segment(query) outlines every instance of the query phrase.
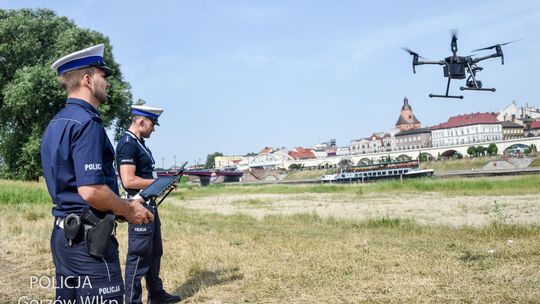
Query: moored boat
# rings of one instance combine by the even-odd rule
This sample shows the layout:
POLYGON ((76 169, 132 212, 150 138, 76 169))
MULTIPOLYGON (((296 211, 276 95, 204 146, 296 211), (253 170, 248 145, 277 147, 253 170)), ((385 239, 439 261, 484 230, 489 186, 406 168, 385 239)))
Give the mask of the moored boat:
POLYGON ((321 181, 326 182, 339 182, 343 183, 348 182, 366 182, 383 179, 398 179, 418 177, 428 176, 432 176, 435 170, 431 169, 420 169, 418 161, 408 161, 406 162, 396 162, 350 167, 337 174, 328 174, 321 176, 321 181))

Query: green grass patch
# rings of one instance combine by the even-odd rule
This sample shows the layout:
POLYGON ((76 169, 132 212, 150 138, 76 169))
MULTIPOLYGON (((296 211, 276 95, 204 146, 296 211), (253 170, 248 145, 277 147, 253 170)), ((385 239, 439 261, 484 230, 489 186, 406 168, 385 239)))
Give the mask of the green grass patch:
POLYGON ((533 161, 529 166, 530 167, 540 167, 540 156, 536 156, 533 161))
POLYGON ((428 178, 412 179, 401 182, 397 181, 390 181, 371 184, 367 189, 368 191, 385 192, 437 192, 449 195, 505 195, 531 193, 540 193, 540 177, 533 175, 525 175, 527 176, 493 178, 494 177, 476 178, 450 178, 446 179, 428 178))
POLYGON ((49 194, 44 184, 43 183, 29 182, 5 180, 0 180, 0 204, 18 204, 25 203, 38 204, 51 203, 51 199, 49 194))
POLYGON ((286 180, 304 180, 317 179, 327 171, 326 169, 322 169, 318 170, 311 170, 293 171, 288 174, 285 179, 286 180))
POLYGON ((186 199, 226 194, 290 194, 313 193, 339 193, 348 191, 348 185, 331 185, 325 184, 303 185, 257 184, 212 184, 206 187, 194 186, 181 186, 174 192, 170 195, 179 199, 186 199))
POLYGON ((438 161, 424 162, 420 164, 421 168, 426 169, 433 169, 437 172, 438 171, 446 171, 465 170, 469 170, 473 168, 482 168, 491 161, 492 161, 501 157, 476 157, 474 158, 467 158, 451 160, 438 161))
POLYGON ((278 184, 268 185, 246 184, 227 184, 211 185, 206 187, 192 186, 181 186, 171 195, 179 199, 185 199, 230 194, 296 194, 317 193, 352 194, 360 197, 370 193, 380 194, 436 192, 448 195, 503 195, 540 193, 540 178, 535 175, 525 175, 523 176, 497 177, 469 178, 450 178, 444 179, 430 178, 407 179, 402 181, 392 180, 361 184, 325 184, 303 185, 288 185, 278 184))

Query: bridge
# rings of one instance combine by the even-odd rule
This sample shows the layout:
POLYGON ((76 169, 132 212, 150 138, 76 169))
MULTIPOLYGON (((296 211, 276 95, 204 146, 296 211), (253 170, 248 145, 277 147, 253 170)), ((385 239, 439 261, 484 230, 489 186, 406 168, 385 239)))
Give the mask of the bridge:
MULTIPOLYGON (((224 182, 239 182, 243 175, 243 171, 237 171, 223 170, 211 169, 207 170, 201 169, 203 170, 186 170, 181 174, 184 176, 198 176, 201 186, 207 186, 213 178, 217 178, 223 175, 224 179, 224 182)), ((165 176, 176 175, 178 172, 178 170, 172 170, 168 171, 161 171, 157 172, 157 176, 165 176)))
POLYGON ((532 143, 539 148, 540 142, 540 137, 530 137, 524 138, 485 142, 478 142, 465 144, 433 147, 407 150, 389 151, 374 153, 348 155, 313 159, 295 160, 283 153, 278 152, 273 154, 264 153, 254 158, 248 165, 250 167, 268 167, 288 169, 293 165, 302 165, 306 168, 311 167, 315 167, 326 168, 335 167, 341 162, 345 162, 351 165, 357 165, 363 163, 376 162, 382 158, 386 158, 390 157, 393 159, 405 158, 412 159, 418 159, 420 155, 425 155, 432 159, 436 159, 440 156, 450 156, 456 153, 463 155, 467 155, 467 149, 472 146, 485 146, 486 148, 491 144, 495 144, 498 149, 498 153, 501 154, 509 148, 516 147, 530 146, 532 143))

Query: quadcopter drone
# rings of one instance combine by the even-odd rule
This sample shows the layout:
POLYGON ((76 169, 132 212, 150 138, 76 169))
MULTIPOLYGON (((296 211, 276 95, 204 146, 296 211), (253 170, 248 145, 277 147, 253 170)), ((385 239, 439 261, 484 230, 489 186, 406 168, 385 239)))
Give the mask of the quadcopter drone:
POLYGON ((417 53, 407 48, 402 48, 407 52, 413 56, 412 66, 413 68, 413 73, 416 73, 415 67, 418 65, 430 64, 443 66, 444 77, 448 78, 447 86, 445 95, 428 94, 430 98, 434 97, 445 98, 456 98, 463 99, 463 96, 459 95, 449 95, 449 90, 451 79, 466 79, 466 87, 460 87, 460 90, 488 91, 495 92, 495 88, 482 88, 482 82, 476 78, 476 73, 481 71, 484 69, 476 64, 479 62, 491 58, 501 57, 501 64, 504 65, 504 55, 502 50, 502 46, 517 41, 517 40, 473 50, 473 52, 486 50, 495 49, 495 53, 485 56, 477 58, 473 58, 474 55, 464 56, 458 56, 457 53, 457 32, 452 32, 451 46, 452 56, 444 58, 444 60, 436 61, 419 60, 419 58, 424 59, 417 53))

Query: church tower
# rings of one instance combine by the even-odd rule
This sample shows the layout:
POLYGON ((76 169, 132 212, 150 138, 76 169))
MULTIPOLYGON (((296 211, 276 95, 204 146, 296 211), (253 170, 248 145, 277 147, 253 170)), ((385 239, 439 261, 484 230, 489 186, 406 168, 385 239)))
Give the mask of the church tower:
POLYGON ((412 107, 409 105, 407 97, 403 99, 404 103, 401 110, 401 113, 395 126, 401 130, 399 131, 402 131, 420 128, 421 124, 419 120, 415 117, 412 111, 412 107))

